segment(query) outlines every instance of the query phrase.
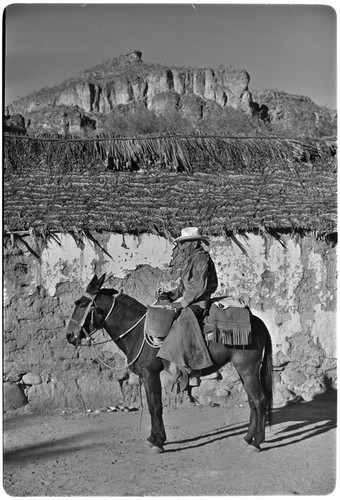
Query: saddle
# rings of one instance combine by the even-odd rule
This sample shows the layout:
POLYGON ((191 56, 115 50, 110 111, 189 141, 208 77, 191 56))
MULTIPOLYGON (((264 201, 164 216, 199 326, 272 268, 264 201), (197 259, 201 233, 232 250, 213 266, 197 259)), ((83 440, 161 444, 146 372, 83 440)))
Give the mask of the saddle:
MULTIPOLYGON (((232 346, 247 345, 251 343, 251 333, 250 312, 249 308, 245 306, 243 302, 234 299, 230 297, 217 297, 212 299, 205 318, 203 332, 206 343, 210 341, 232 346)), ((176 318, 176 313, 171 305, 157 304, 148 307, 145 325, 145 333, 150 336, 162 340, 166 338, 170 331, 176 318)), ((182 325, 188 327, 188 322, 191 318, 187 318, 186 325, 182 325)))
POLYGON ((145 323, 145 334, 156 338, 159 343, 154 343, 154 347, 160 348, 156 356, 180 368, 190 371, 202 370, 213 365, 208 348, 209 341, 219 342, 227 345, 238 346, 244 346, 250 343, 250 312, 243 304, 237 301, 226 301, 222 298, 212 299, 208 316, 207 315, 203 332, 200 327, 193 311, 189 308, 182 309, 178 316, 171 305, 149 306, 145 323))
POLYGON ((161 382, 163 387, 174 394, 180 393, 188 386, 189 380, 189 368, 197 370, 210 366, 212 363, 209 352, 197 320, 191 309, 184 309, 178 314, 172 306, 168 305, 154 305, 148 307, 145 323, 144 332, 147 337, 153 337, 153 346, 160 348, 156 356, 162 358, 165 370, 161 378, 161 382))

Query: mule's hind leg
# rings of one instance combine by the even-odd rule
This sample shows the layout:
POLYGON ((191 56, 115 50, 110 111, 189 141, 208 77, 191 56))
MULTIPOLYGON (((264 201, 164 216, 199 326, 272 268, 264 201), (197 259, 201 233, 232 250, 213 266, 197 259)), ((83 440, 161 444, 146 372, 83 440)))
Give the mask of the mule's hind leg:
MULTIPOLYGON (((248 397, 248 402, 250 409, 250 414, 248 428, 247 432, 243 439, 246 443, 250 445, 253 441, 257 424, 257 414, 256 410, 255 405, 250 402, 249 396, 247 393, 248 397)), ((241 378, 244 389, 244 381, 241 378)))
POLYGON ((259 377, 259 371, 261 363, 261 353, 258 351, 235 351, 232 361, 241 379, 248 398, 250 410, 250 417, 248 430, 244 440, 249 444, 260 450, 260 444, 264 441, 265 435, 265 418, 267 403, 266 398, 262 389, 259 377))
POLYGON ((163 445, 166 440, 166 437, 163 420, 162 391, 160 376, 160 364, 156 358, 152 364, 146 365, 143 371, 143 376, 149 411, 151 418, 151 434, 147 440, 152 447, 153 451, 160 453, 164 451, 163 445))
POLYGON ((244 439, 249 444, 260 450, 260 445, 265 439, 265 418, 267 403, 265 395, 263 393, 259 380, 254 377, 248 377, 246 376, 244 380, 244 388, 248 396, 249 404, 251 412, 250 423, 248 431, 244 439))

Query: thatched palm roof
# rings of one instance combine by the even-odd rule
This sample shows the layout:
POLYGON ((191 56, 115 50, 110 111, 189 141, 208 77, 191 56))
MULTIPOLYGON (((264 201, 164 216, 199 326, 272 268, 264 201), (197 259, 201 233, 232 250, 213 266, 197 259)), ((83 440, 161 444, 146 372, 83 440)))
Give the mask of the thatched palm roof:
POLYGON ((51 232, 75 232, 109 231, 140 234, 146 232, 170 237, 178 234, 183 226, 198 225, 209 235, 234 234, 254 230, 305 232, 314 232, 321 236, 336 232, 336 145, 334 141, 316 140, 302 141, 274 138, 234 138, 210 136, 119 138, 86 140, 44 137, 6 136, 4 142, 5 162, 4 185, 4 229, 9 233, 32 231, 46 235, 51 232))

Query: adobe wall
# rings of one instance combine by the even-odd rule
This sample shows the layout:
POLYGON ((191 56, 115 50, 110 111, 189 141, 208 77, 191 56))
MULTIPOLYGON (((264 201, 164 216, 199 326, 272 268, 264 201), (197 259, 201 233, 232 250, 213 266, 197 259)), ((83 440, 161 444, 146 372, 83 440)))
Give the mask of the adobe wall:
MULTIPOLYGON (((126 378, 125 359, 111 342, 97 348, 97 354, 87 346, 76 350, 65 339, 65 328, 75 300, 79 297, 94 274, 106 273, 108 279, 105 286, 120 289, 146 304, 151 304, 159 287, 170 288, 175 285, 175 268, 169 266, 173 256, 173 246, 166 239, 153 235, 135 236, 109 234, 95 236, 111 257, 87 240, 83 249, 78 247, 70 236, 60 235, 61 246, 54 242, 41 252, 27 236, 26 242, 40 258, 28 251, 26 246, 7 248, 4 252, 4 382, 5 409, 19 407, 28 403, 34 409, 72 408, 95 409, 130 402, 135 398, 134 378, 126 378), (113 370, 99 363, 97 355, 111 367, 123 367, 113 370)), ((336 385, 336 248, 312 237, 293 238, 284 235, 285 248, 275 239, 249 234, 241 241, 247 252, 247 256, 233 243, 222 238, 212 238, 210 252, 215 262, 219 279, 218 295, 226 294, 243 299, 257 316, 264 320, 272 336, 275 366, 275 405, 285 404, 287 400, 300 397, 308 401, 329 385, 336 385)), ((202 380, 201 385, 193 390, 193 395, 203 404, 224 404, 227 398, 234 397, 246 401, 239 379, 233 367, 227 366, 221 372, 219 378, 202 380)))

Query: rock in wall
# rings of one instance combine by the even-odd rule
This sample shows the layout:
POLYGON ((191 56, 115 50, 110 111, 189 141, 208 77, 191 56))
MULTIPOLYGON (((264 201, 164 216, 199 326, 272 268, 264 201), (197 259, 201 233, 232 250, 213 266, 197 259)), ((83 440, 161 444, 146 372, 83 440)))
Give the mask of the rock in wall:
MULTIPOLYGON (((129 376, 124 357, 113 343, 102 344, 96 352, 87 347, 76 349, 66 342, 65 329, 76 299, 80 296, 93 275, 106 273, 107 279, 105 286, 120 289, 147 305, 154 302, 158 288, 174 288, 178 275, 179 261, 173 246, 163 238, 152 235, 135 236, 112 234, 99 234, 95 236, 107 253, 85 240, 84 248, 79 248, 70 236, 60 235, 61 246, 51 244, 45 249, 37 248, 34 241, 26 237, 27 246, 6 248, 4 256, 4 355, 5 409, 28 402, 31 407, 38 410, 57 408, 100 408, 123 403, 133 395, 133 384, 129 383, 129 376), (40 252, 40 258, 28 251, 28 246, 36 252, 40 252), (111 369, 101 363, 98 358, 102 359, 111 369)), ((336 383, 336 251, 333 246, 309 236, 294 239, 282 235, 282 242, 249 233, 244 244, 247 256, 237 246, 222 238, 212 238, 210 252, 215 262, 219 279, 218 295, 227 294, 243 300, 266 324, 272 336, 275 370, 275 404, 284 404, 290 399, 298 397, 308 400, 336 383)), ((193 388, 192 393, 202 404, 223 404, 232 396, 247 401, 238 375, 232 366, 226 366, 214 378, 202 379, 200 386, 193 388)), ((100 338, 106 338, 104 333, 99 333, 100 338)))

